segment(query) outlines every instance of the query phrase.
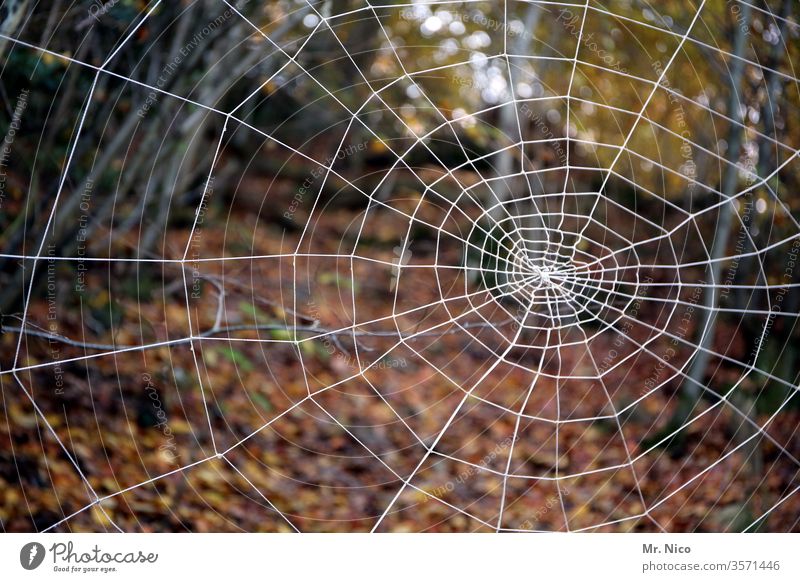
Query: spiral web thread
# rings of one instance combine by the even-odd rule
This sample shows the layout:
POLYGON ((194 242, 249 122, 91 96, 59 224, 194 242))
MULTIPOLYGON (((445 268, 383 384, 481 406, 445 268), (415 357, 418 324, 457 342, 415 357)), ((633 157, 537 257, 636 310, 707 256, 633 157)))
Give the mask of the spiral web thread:
MULTIPOLYGON (((693 36, 701 24, 706 0, 697 3, 684 31, 676 32, 662 22, 637 21, 605 9, 600 3, 531 2, 546 11, 569 10, 580 22, 573 56, 515 55, 510 44, 508 7, 504 5, 502 51, 487 58, 514 79, 521 62, 556 62, 570 73, 565 93, 538 97, 516 95, 514 82, 496 103, 470 113, 448 114, 437 106, 418 79, 463 65, 445 65, 435 70, 409 71, 379 15, 383 10, 468 6, 471 2, 385 5, 369 3, 346 14, 326 14, 312 1, 303 6, 313 18, 310 33, 295 51, 287 52, 234 5, 223 0, 219 9, 229 9, 286 62, 262 86, 278 79, 285 68, 298 71, 348 114, 349 120, 334 155, 322 161, 237 116, 250 97, 232 110, 225 112, 115 72, 109 65, 158 7, 160 0, 150 4, 117 48, 100 67, 6 36, 20 48, 46 54, 95 71, 95 81, 82 112, 45 231, 58 221, 59 201, 90 109, 96 82, 103 74, 203 109, 223 120, 214 164, 232 127, 243 127, 310 163, 322 173, 320 189, 334 177, 369 201, 360 221, 356 223, 354 251, 340 254, 305 252, 314 233, 311 217, 305 222, 295 252, 279 255, 221 256, 200 258, 202 264, 278 259, 338 259, 348 265, 351 324, 302 335, 295 329, 290 339, 214 337, 193 326, 188 267, 182 272, 191 335, 148 344, 101 349, 59 363, 83 361, 158 348, 191 344, 199 379, 202 375, 197 346, 212 342, 290 343, 303 361, 302 344, 350 337, 358 372, 318 389, 303 370, 308 395, 226 448, 218 444, 206 404, 206 417, 214 454, 108 495, 98 495, 67 446, 49 423, 23 379, 24 373, 56 363, 18 364, 25 336, 20 334, 14 366, 0 373, 13 376, 88 488, 90 499, 86 506, 49 527, 56 528, 95 506, 119 530, 103 507, 103 501, 219 458, 227 462, 292 529, 299 529, 230 458, 232 453, 295 409, 309 403, 359 443, 368 455, 397 479, 395 491, 373 522, 376 532, 409 490, 428 496, 496 531, 531 529, 504 524, 508 484, 519 477, 554 482, 566 530, 570 529, 561 482, 584 475, 559 469, 559 432, 570 423, 609 422, 621 439, 625 456, 618 465, 585 471, 630 470, 643 512, 576 530, 586 530, 642 518, 665 530, 651 512, 756 440, 766 439, 780 451, 780 457, 800 468, 800 461, 766 430, 796 394, 797 386, 756 365, 756 357, 743 362, 675 329, 673 317, 687 307, 712 314, 733 314, 743 317, 797 319, 798 313, 772 309, 772 292, 798 285, 770 282, 764 270, 765 257, 800 240, 800 226, 771 184, 778 173, 795 167, 798 151, 701 101, 672 89, 669 80, 673 65, 686 45, 706 50, 727 61, 778 75, 785 83, 797 83, 797 77, 717 48, 693 36), (321 395, 354 380, 363 380, 383 399, 375 374, 381 361, 402 348, 461 390, 460 400, 438 432, 427 436, 416 432, 387 400, 383 401, 424 450, 409 472, 399 472, 319 402, 321 395), (662 442, 724 406, 754 431, 690 479, 653 503, 647 503, 634 465, 647 455, 663 455, 654 443, 648 450, 631 451, 623 419, 637 403, 677 379, 717 399, 704 410, 696 410, 662 442), (662 163, 637 148, 635 136, 642 126, 652 126, 685 142, 726 168, 732 161, 656 123, 646 115, 655 96, 666 96, 756 134, 779 152, 779 160, 766 176, 740 166, 748 185, 731 196, 662 163), (639 109, 629 110, 573 94, 577 69, 585 64, 583 34, 587 21, 602 15, 661 33, 672 42, 657 77, 649 80, 598 64, 593 67, 648 86, 639 109), (306 44, 318 33, 336 34, 337 21, 371 18, 403 75, 380 84, 361 74, 370 98, 355 111, 301 63, 306 44), (747 234, 749 249, 713 259, 704 247, 705 259, 683 260, 683 252, 675 249, 673 237, 692 231, 703 240, 698 222, 731 210, 742 229, 748 230, 734 203, 765 187, 774 199, 774 213, 790 220, 798 232, 761 246, 747 234), (439 448, 463 408, 476 399, 494 405, 513 417, 513 434, 500 466, 494 469, 447 454, 439 448), (495 520, 481 518, 428 492, 414 480, 428 461, 447 458, 500 477, 502 488, 495 520), (732 286, 752 294, 764 293, 769 309, 734 308, 687 299, 682 289, 723 289, 722 281, 681 280, 682 272, 755 257, 759 271, 757 284, 732 286), (355 128, 382 144, 391 157, 391 168, 374 188, 366 191, 337 168, 337 158, 355 128), (492 353, 494 359, 469 379, 453 376, 414 341, 454 335, 468 338, 492 353), (513 456, 525 421, 551 423, 555 434, 555 469, 547 475, 521 475, 513 456), (686 186, 713 196, 716 201, 696 210, 688 210, 647 189, 620 168, 627 158, 680 178, 686 186), (457 131, 464 123, 512 106, 517 134, 503 148, 480 155, 466 151, 457 131), (356 263, 361 261, 394 273, 391 313, 377 318, 358 318, 356 263), (577 136, 569 111, 586 105, 618 111, 634 118, 615 146, 577 136), (395 260, 362 255, 357 248, 372 213, 381 211, 408 223, 395 260), (764 422, 757 422, 730 399, 743 382, 752 375, 787 387, 790 394, 764 422), (620 407, 606 377, 631 369, 644 353, 668 371, 635 401, 620 407), (549 101, 566 102, 566 137, 524 138, 522 108, 549 101), (424 217, 422 202, 412 211, 402 209, 382 193, 396 168, 418 180, 423 200, 434 200, 445 216, 438 224, 424 217), (429 145, 431 136, 445 134, 465 160, 455 168, 442 162, 441 178, 433 181, 407 161, 407 153, 422 148, 439 160, 429 145), (500 368, 509 366, 528 374, 528 387, 512 408, 477 395, 479 387, 500 368), (608 402, 606 412, 574 418, 561 409, 564 387, 575 381, 592 382, 608 402), (410 88, 416 100, 439 118, 436 126, 423 132, 409 126, 386 94, 397 88, 410 88), (723 390, 697 382, 687 374, 693 361, 703 353, 739 371, 737 380, 723 390), (647 200, 656 201, 675 219, 663 226, 627 207, 608 191, 620 182, 629 184, 647 200), (363 113, 378 104, 411 134, 410 145, 400 151, 374 132, 363 113), (435 274, 441 292, 438 299, 402 308, 399 298, 420 272, 435 274), (620 334, 633 351, 609 365, 600 363, 591 346, 604 334, 620 334), (553 383, 554 418, 524 412, 544 381, 553 383), (424 228, 435 234, 435 262, 414 261, 414 230, 424 228), (573 165, 574 149, 582 145, 614 151, 609 164, 573 165), (533 167, 526 151, 537 146, 557 147, 564 155, 556 167, 533 167), (479 169, 482 163, 505 152, 512 152, 515 166, 503 175, 479 169), (638 250, 669 245, 673 263, 645 262, 638 250), (392 338, 378 357, 359 348, 363 337, 392 338), (603 218, 614 215, 643 226, 628 233, 613 232, 603 218), (571 191, 576 176, 598 174, 600 186, 587 192, 571 191), (664 316, 652 324, 630 312, 632 306, 650 305, 664 316), (458 184, 462 193, 453 201, 436 190, 448 180, 458 184), (685 354, 674 360, 665 357, 657 342, 669 341, 685 354), (582 350, 584 368, 561 358, 568 350, 582 350), (643 341, 619 330, 626 322, 647 333, 643 341), (430 324, 420 314, 442 308, 448 315, 430 324), (462 184, 459 171, 467 169, 480 176, 475 184, 462 184), (455 232, 446 225, 451 217, 468 224, 470 231, 455 232), (441 280, 454 274, 464 285, 457 293, 441 280), (509 182, 525 185, 521 195, 503 196, 509 182), (448 248, 460 248, 467 260, 448 261, 448 248), (651 276, 660 270, 673 274, 672 280, 651 276), (537 183, 548 190, 535 195, 537 183), (514 357, 520 350, 533 357, 514 357)), ((190 244, 201 219, 202 199, 182 258, 95 258, 45 255, 45 236, 34 255, 3 257, 28 261, 35 273, 45 260, 190 264, 190 244)), ((800 483, 780 497, 747 527, 754 528, 800 490, 800 483)), ((746 4, 796 35, 798 25, 755 5, 746 4)), ((21 329, 36 330, 27 315, 35 277, 31 275, 21 320, 21 329)), ((299 309, 297 272, 289 310, 299 309)), ((339 40, 341 50, 357 71, 358 61, 339 40)), ((205 188, 213 182, 216 167, 211 166, 205 188)), ((761 480, 766 480, 771 467, 765 466, 761 480)), ((316 216, 318 197, 309 215, 316 216)), ((769 333, 765 323, 760 339, 769 333)))

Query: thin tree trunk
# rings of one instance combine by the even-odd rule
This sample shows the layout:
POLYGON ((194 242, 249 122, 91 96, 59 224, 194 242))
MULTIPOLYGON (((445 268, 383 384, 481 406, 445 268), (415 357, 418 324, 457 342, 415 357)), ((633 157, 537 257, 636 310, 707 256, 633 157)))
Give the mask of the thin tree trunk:
MULTIPOLYGON (((747 423, 743 423, 743 440, 751 439, 746 448, 751 484, 749 488, 748 511, 744 512, 747 520, 752 524, 753 516, 762 515, 765 509, 762 491, 764 463, 764 456, 760 438, 754 438, 757 428, 747 423)), ((765 135, 775 137, 775 129, 776 101, 780 86, 779 76, 773 71, 777 69, 782 56, 783 43, 777 42, 772 48, 768 63, 769 70, 765 71, 766 100, 761 112, 765 135)), ((772 153, 775 146, 767 140, 762 140, 759 149, 758 176, 768 176, 774 162, 777 166, 777 157, 772 153)), ((787 363, 790 367, 794 361, 795 348, 787 334, 773 334, 771 341, 777 342, 779 337, 784 347, 782 360, 783 364, 775 372, 781 378, 787 378, 786 369, 787 363)), ((741 398, 743 402, 740 408, 749 415, 756 416, 758 399, 757 395, 741 393, 741 398)), ((781 40, 787 37, 787 19, 790 15, 791 7, 794 0, 784 0, 781 9, 782 20, 779 28, 781 40)), ((753 266, 758 259, 757 257, 747 257, 742 263, 745 273, 755 270, 753 266)), ((773 191, 777 197, 779 180, 777 174, 774 179, 773 191)), ((786 306, 788 312, 795 311, 790 304, 793 298, 790 296, 786 306)), ((756 219, 750 221, 749 229, 754 230, 756 219)), ((770 386, 772 390, 780 390, 784 387, 770 386)), ((796 290, 790 290, 796 300, 796 290)), ((779 348, 775 353, 782 353, 779 348)), ((788 381, 794 381, 789 376, 788 381)), ((741 296, 736 294, 737 300, 741 296)), ((744 307, 741 303, 737 307, 744 307)))
MULTIPOLYGON (((667 427, 668 432, 674 431, 688 420, 698 402, 701 395, 701 387, 704 383, 711 355, 708 350, 712 348, 717 322, 715 309, 719 300, 718 284, 720 280, 724 261, 720 260, 725 256, 728 248, 734 217, 737 211, 733 204, 727 204, 719 208, 719 218, 712 245, 711 258, 707 271, 709 275, 708 283, 713 285, 706 287, 703 296, 703 307, 695 341, 699 349, 680 390, 678 406, 667 427)), ((729 128, 728 137, 727 163, 724 174, 721 191, 724 198, 730 198, 736 194, 739 170, 738 165, 743 138, 743 125, 733 122, 729 128)), ((742 101, 742 84, 744 68, 744 62, 739 59, 730 59, 730 82, 731 92, 726 110, 730 118, 736 119, 740 117, 740 105, 742 101)), ((735 25, 734 49, 733 54, 740 57, 744 54, 747 33, 742 25, 735 25)), ((750 23, 751 6, 743 4, 741 10, 741 22, 750 23)))
MULTIPOLYGON (((509 52, 518 56, 526 53, 530 45, 529 40, 533 35, 538 25, 542 10, 535 4, 531 4, 526 14, 523 32, 509 43, 509 52)), ((502 136, 512 138, 510 137, 519 134, 518 119, 520 124, 526 125, 524 118, 519 120, 520 114, 519 107, 516 102, 512 102, 500 109, 498 124, 502 136)), ((513 168, 516 148, 508 148, 500 155, 497 164, 496 171, 499 177, 507 176, 513 172, 513 168)), ((497 195, 501 204, 513 197, 513 192, 519 181, 514 179, 502 180, 503 188, 497 195)), ((509 94, 513 99, 516 83, 516 67, 520 59, 509 58, 509 94)), ((501 207, 491 214, 496 219, 506 216, 501 207)), ((524 137, 520 135, 520 141, 524 137)))

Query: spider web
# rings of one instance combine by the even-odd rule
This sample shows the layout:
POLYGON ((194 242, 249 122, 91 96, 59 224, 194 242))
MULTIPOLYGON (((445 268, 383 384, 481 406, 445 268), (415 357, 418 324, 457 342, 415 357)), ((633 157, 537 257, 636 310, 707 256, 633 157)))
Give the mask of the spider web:
MULTIPOLYGON (((78 476, 88 501, 41 529, 61 529, 90 512, 107 528, 122 530, 115 513, 123 503, 135 513, 137 494, 171 479, 186 478, 180 498, 154 491, 178 522, 184 505, 222 514, 228 494, 245 498, 251 511, 276 517, 275 529, 314 530, 322 519, 368 531, 451 528, 496 531, 697 530, 714 509, 737 508, 720 529, 745 516, 744 531, 760 528, 799 491, 796 427, 788 413, 796 397, 796 382, 779 373, 780 352, 766 369, 761 353, 777 323, 792 330, 799 313, 782 301, 791 288, 800 232, 781 177, 796 171, 798 149, 761 129, 731 80, 743 74, 777 77, 789 93, 797 89, 788 47, 799 27, 766 4, 726 3, 763 18, 785 56, 783 68, 762 63, 754 45, 747 57, 719 47, 712 21, 721 4, 701 0, 670 16, 643 2, 502 2, 366 3, 338 13, 326 1, 297 4, 306 32, 291 42, 279 41, 240 4, 220 1, 223 35, 234 25, 246 27, 248 43, 280 65, 233 109, 171 92, 144 79, 120 58, 162 3, 151 2, 100 66, 3 34, 17 49, 60 59, 93 75, 42 235, 31 254, 1 256, 25 264, 27 284, 12 367, 0 371, 27 398, 47 439, 55 442, 78 476), (63 209, 86 128, 98 109, 98 84, 105 78, 158 96, 140 124, 158 123, 159 100, 178 102, 215 120, 215 152, 186 229, 172 256, 98 256, 48 254, 50 235, 68 216, 63 209), (128 356, 167 362, 188 349, 194 370, 189 382, 172 366, 160 381, 179 403, 189 428, 182 446, 194 452, 167 470, 140 451, 145 478, 93 465, 38 393, 37 372, 67 365, 87 370, 105 360, 127 373, 128 356), (180 316, 162 339, 136 341, 68 338, 50 332, 31 312, 37 280, 53 261, 104 269, 111 295, 114 265, 135 265, 134 285, 152 269, 163 297, 176 292, 163 273, 177 268, 180 316), (234 155, 237 135, 253 154, 312 166, 311 180, 286 194, 276 182, 255 194, 258 218, 249 235, 232 231, 208 244, 207 214, 226 156, 234 155), (717 93, 675 73, 690 62, 689 51, 722 63, 717 93), (212 370, 231 363, 236 383, 262 422, 238 422, 225 405, 238 389, 220 385, 212 370), (394 22, 434 38, 444 26, 471 39, 469 51, 438 44, 405 46, 394 22), (630 72, 611 59, 612 28, 629 40, 646 31, 660 46, 623 46, 645 62, 630 72), (83 350, 81 355, 31 362, 28 344, 37 336, 83 350), (377 64, 366 70, 356 34, 365 21, 378 33, 377 64), (783 395, 767 413, 756 413, 752 395, 776 385, 783 395), (318 96, 307 105, 285 104, 284 89, 303 83, 318 96), (464 102, 452 105, 437 96, 454 80, 464 84, 464 102), (291 121, 317 117, 329 123, 324 132, 305 135, 291 121), (742 129, 741 154, 726 152, 723 136, 735 126, 742 129), (285 123, 263 123, 260 110, 288 106, 285 123), (389 162, 377 169, 356 163, 369 148, 389 162), (300 227, 279 235, 268 206, 300 227), (494 141, 477 151, 470 130, 490 128, 494 141), (764 142, 773 159, 753 165, 752 143, 764 142), (535 33, 556 27, 567 42, 554 47, 535 33), (771 214, 767 233, 753 229, 753 212, 771 214), (333 204, 338 197, 361 205, 352 213, 333 204), (755 352, 742 353, 741 335, 751 333, 755 352), (423 67, 408 57, 412 49, 430 56, 423 67), (290 368, 299 387, 287 386, 280 367, 290 368), (736 170, 734 190, 722 186, 731 166, 736 170), (320 434, 325 444, 304 441, 304 430, 320 434), (674 416, 687 394, 692 396, 684 417, 674 416), (744 507, 758 497, 760 510, 747 516, 744 507), (267 382, 252 375, 254 357, 267 382), (682 132, 665 120, 678 113, 682 132), (749 484, 742 494, 731 487, 742 480, 749 484), (323 37, 328 55, 313 51, 323 37), (293 496, 308 497, 307 507, 293 503, 293 496), (187 381, 197 396, 180 395, 187 381), (733 273, 741 263, 753 273, 733 273)), ((115 439, 99 418, 96 427, 108 459, 115 439)), ((797 529, 796 508, 775 528, 797 529)), ((240 179, 231 210, 249 196, 240 179)), ((88 145, 101 157, 102 143, 88 145)))

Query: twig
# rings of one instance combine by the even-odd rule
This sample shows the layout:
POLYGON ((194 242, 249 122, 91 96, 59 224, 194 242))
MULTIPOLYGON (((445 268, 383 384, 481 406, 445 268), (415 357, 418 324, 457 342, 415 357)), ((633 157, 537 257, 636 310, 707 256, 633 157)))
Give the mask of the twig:
MULTIPOLYGON (((363 331, 329 330, 314 326, 290 326, 274 324, 251 325, 244 324, 231 326, 214 327, 198 335, 181 339, 174 342, 170 345, 178 345, 189 343, 194 340, 211 338, 222 334, 246 331, 282 331, 300 333, 316 333, 319 337, 330 336, 342 352, 346 352, 337 339, 342 336, 369 337, 391 337, 398 336, 397 332, 387 331, 367 332, 363 331)), ((11 327, 0 324, 0 333, 21 333, 28 336, 36 337, 78 348, 95 350, 112 351, 147 346, 139 346, 104 344, 78 341, 62 335, 25 327, 11 327)), ((460 328, 455 330, 448 330, 440 332, 426 332, 418 333, 413 337, 418 337, 452 335, 459 332, 460 328)), ((465 324, 460 327, 468 329, 490 326, 485 322, 470 324, 465 324)), ((501 326, 513 320, 507 320, 498 324, 501 326)))

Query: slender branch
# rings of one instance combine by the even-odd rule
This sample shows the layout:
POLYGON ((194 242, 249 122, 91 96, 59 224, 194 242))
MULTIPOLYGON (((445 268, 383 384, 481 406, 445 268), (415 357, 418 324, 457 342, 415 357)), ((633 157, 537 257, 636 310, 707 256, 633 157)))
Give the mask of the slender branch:
MULTIPOLYGON (((195 336, 185 338, 175 341, 170 345, 181 345, 197 339, 206 339, 225 334, 248 331, 279 331, 318 334, 318 337, 330 337, 342 351, 346 351, 337 340, 341 337, 396 337, 399 333, 390 331, 374 332, 339 330, 330 330, 315 326, 289 326, 277 324, 268 324, 254 325, 243 324, 230 326, 216 326, 195 336)), ((78 348, 94 350, 111 351, 134 348, 143 346, 105 344, 79 341, 62 335, 27 327, 8 326, 0 324, 0 333, 19 333, 78 348)), ((415 334, 414 337, 424 337, 452 335, 458 333, 460 329, 481 328, 493 325, 486 322, 463 324, 459 329, 452 329, 440 332, 423 332, 415 334)), ((513 322, 509 319, 499 323, 498 327, 513 322)), ((365 350, 363 346, 359 349, 365 350)))

